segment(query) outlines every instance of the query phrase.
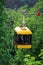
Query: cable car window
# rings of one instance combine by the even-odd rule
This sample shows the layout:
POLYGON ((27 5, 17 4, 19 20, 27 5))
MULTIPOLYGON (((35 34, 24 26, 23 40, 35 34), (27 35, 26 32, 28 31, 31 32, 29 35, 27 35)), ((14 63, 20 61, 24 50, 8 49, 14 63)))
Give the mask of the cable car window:
POLYGON ((21 44, 26 45, 31 44, 32 36, 33 35, 18 35, 18 43, 16 44, 21 44))
POLYGON ((16 43, 22 45, 26 45, 31 44, 32 36, 33 35, 18 35, 15 31, 14 34, 14 41, 16 45, 16 43))

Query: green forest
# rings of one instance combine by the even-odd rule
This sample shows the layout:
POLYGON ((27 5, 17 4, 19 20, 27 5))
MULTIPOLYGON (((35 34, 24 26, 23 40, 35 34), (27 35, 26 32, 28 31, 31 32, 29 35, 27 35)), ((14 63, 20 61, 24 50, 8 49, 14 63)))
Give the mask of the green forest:
POLYGON ((0 65, 43 65, 43 14, 39 15, 41 16, 33 15, 28 15, 28 13, 33 13, 34 14, 38 12, 39 10, 42 14, 43 12, 42 13, 43 6, 43 0, 38 0, 38 1, 33 7, 29 8, 27 4, 23 5, 24 6, 19 7, 17 11, 14 9, 7 8, 5 2, 6 4, 6 0, 0 0, 0 65), (24 10, 22 9, 26 9, 27 16, 26 14, 25 17, 25 24, 32 32, 32 48, 30 49, 19 49, 15 48, 15 46, 13 42, 14 42, 14 29, 16 26, 20 26, 22 23, 22 17, 21 10, 24 10))

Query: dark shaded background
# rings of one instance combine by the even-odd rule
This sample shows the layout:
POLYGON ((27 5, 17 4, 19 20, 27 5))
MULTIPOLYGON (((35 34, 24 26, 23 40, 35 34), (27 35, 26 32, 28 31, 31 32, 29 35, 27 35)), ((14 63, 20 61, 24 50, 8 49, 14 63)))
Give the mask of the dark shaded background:
POLYGON ((33 7, 36 3, 38 0, 6 0, 6 7, 13 9, 16 8, 17 9, 22 6, 26 4, 30 7, 33 7))

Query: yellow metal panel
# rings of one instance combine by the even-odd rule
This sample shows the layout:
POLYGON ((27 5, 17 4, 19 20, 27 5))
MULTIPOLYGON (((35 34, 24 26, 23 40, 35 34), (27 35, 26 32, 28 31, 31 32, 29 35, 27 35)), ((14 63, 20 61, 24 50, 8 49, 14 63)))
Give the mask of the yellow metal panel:
POLYGON ((17 48, 32 48, 32 45, 17 45, 17 48))
POLYGON ((16 33, 18 34, 32 34, 32 32, 28 30, 21 30, 16 33))

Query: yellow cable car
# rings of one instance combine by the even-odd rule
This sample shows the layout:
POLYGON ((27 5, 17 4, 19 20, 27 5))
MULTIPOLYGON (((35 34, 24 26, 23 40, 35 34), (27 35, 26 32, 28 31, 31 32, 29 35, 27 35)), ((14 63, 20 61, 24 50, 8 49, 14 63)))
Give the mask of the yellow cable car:
MULTIPOLYGON (((32 37, 32 32, 26 27, 24 25, 24 15, 23 16, 23 20, 22 24, 23 26, 21 27, 15 27, 14 30, 14 44, 15 44, 17 48, 32 48, 32 43, 31 45, 32 37)), ((24 14, 24 10, 23 13, 24 14)))

